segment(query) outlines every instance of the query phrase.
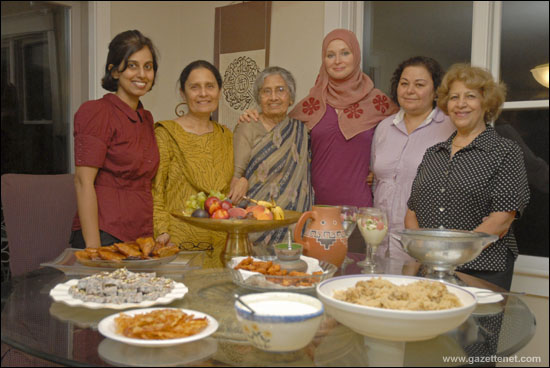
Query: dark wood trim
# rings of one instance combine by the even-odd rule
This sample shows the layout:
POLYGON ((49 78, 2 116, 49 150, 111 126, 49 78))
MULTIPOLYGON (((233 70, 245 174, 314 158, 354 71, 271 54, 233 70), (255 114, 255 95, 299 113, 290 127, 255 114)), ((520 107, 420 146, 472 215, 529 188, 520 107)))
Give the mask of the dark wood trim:
POLYGON ((266 1, 265 4, 265 22, 266 20, 265 27, 265 51, 266 49, 265 57, 265 65, 267 68, 270 64, 269 65, 270 45, 270 38, 271 22, 272 2, 270 1, 266 1))
POLYGON ((215 9, 215 31, 214 52, 214 64, 219 70, 220 66, 219 61, 220 48, 220 44, 221 22, 221 8, 219 7, 215 9))

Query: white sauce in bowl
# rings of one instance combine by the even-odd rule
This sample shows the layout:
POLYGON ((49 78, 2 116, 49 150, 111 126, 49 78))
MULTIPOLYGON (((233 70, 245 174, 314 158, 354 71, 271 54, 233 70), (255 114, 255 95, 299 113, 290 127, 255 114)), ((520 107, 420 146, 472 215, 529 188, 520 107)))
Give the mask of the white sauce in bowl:
POLYGON ((256 314, 260 315, 279 316, 296 316, 310 314, 317 312, 319 308, 316 308, 310 305, 294 301, 280 300, 276 301, 270 300, 266 300, 264 301, 260 301, 247 303, 254 310, 256 314))

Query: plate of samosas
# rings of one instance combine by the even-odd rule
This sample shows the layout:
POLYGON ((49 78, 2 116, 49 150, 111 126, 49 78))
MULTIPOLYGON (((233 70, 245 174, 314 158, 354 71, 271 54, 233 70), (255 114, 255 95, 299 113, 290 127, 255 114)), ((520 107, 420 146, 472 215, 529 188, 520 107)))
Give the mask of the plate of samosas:
POLYGON ((277 258, 273 256, 259 256, 255 257, 234 257, 227 265, 230 270, 234 284, 251 289, 261 291, 283 290, 292 291, 314 292, 317 284, 324 280, 332 277, 337 270, 337 267, 327 262, 321 261, 310 257, 300 256, 308 265, 306 272, 287 271, 279 265, 272 262, 277 258))
POLYGON ((79 263, 86 266, 93 267, 129 267, 134 268, 154 266, 167 263, 175 259, 180 250, 178 246, 172 243, 166 244, 159 243, 149 236, 148 238, 138 238, 135 242, 116 243, 110 246, 105 246, 98 248, 88 248, 74 253, 79 263))

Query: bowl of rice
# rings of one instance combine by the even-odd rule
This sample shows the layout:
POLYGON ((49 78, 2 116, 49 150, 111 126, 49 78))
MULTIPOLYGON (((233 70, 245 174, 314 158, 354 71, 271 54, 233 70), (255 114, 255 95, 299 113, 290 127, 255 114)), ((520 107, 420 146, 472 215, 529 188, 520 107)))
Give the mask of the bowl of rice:
POLYGON ((377 339, 393 341, 418 341, 427 340, 454 329, 464 323, 476 307, 477 300, 475 295, 462 287, 449 283, 417 277, 397 275, 350 275, 337 277, 322 282, 316 287, 317 295, 324 305, 327 312, 340 323, 360 334, 377 339))

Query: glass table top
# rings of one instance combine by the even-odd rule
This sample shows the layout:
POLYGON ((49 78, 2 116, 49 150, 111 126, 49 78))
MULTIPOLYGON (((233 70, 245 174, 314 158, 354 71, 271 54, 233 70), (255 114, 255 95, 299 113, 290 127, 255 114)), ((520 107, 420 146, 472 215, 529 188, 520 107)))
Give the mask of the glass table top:
MULTIPOLYGON (((233 293, 245 294, 256 292, 240 287, 232 282, 229 269, 209 269, 189 271, 176 281, 184 283, 190 290, 185 297, 165 306, 197 310, 210 315, 218 321, 220 326, 215 334, 203 340, 167 348, 140 348, 106 339, 97 331, 97 324, 103 318, 118 311, 103 309, 94 310, 57 303, 50 298, 49 291, 57 284, 68 280, 59 270, 45 268, 29 273, 22 278, 2 286, 2 341, 29 354, 61 364, 91 366, 126 365, 157 366, 168 365, 245 366, 272 366, 276 365, 301 366, 364 366, 369 364, 369 352, 364 337, 341 325, 326 314, 314 339, 308 346, 295 352, 285 353, 271 353, 262 351, 249 344, 235 316, 233 305, 233 293)), ((463 361, 469 357, 511 355, 527 344, 534 334, 536 324, 533 314, 520 298, 513 296, 505 296, 504 300, 498 303, 480 305, 463 325, 448 333, 427 341, 406 343, 403 364, 407 366, 425 366, 464 365, 458 362, 443 362, 443 357, 451 356, 463 361)), ((415 274, 419 269, 413 265, 399 265, 391 262, 384 265, 384 270, 394 272, 415 274)), ((350 265, 343 273, 348 274, 358 273, 356 265, 350 265)), ((475 284, 476 279, 466 277, 462 280, 469 284, 475 284)))

